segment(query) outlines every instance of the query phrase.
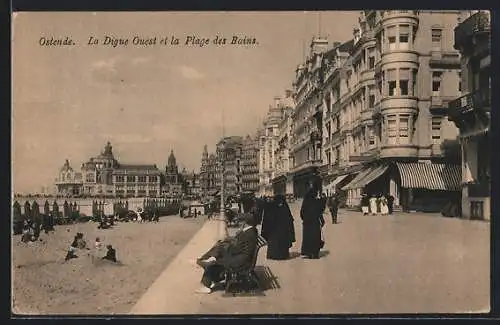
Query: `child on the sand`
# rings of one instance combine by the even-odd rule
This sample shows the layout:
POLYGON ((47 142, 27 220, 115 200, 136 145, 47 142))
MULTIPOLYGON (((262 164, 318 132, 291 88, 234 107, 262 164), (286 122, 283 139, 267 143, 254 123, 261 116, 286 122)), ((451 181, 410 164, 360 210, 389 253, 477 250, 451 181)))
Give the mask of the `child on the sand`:
POLYGON ((67 261, 73 258, 77 258, 79 257, 75 254, 76 248, 72 246, 70 246, 70 247, 65 258, 65 261, 67 261))
POLYGON ((99 237, 97 237, 95 241, 95 247, 96 251, 100 251, 102 247, 102 244, 99 237))
POLYGON ((117 262, 116 255, 116 250, 111 246, 113 245, 107 245, 107 254, 101 259, 105 259, 113 262, 117 262))

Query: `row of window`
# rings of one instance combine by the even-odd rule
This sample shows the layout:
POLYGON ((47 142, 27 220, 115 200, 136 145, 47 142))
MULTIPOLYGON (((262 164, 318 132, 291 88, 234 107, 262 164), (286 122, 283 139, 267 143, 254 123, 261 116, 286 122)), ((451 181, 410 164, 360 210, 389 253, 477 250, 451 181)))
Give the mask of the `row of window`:
MULTIPOLYGON (((387 116, 385 124, 385 137, 383 137, 383 142, 390 145, 401 144, 410 144, 412 140, 413 128, 412 122, 409 114, 395 114, 387 116)), ((352 149, 354 154, 362 153, 364 147, 368 150, 376 147, 377 137, 372 126, 360 133, 355 135, 354 134, 352 139, 353 143, 352 149)), ((440 144, 442 136, 442 123, 443 117, 439 116, 433 116, 431 120, 431 140, 432 144, 440 144)), ((337 161, 345 156, 344 152, 347 147, 347 138, 343 143, 330 150, 329 149, 325 151, 327 161, 329 165, 337 161)))
MULTIPOLYGON (((385 97, 398 96, 416 96, 417 74, 417 69, 401 68, 399 69, 389 69, 382 72, 381 77, 377 82, 380 94, 385 97)), ((353 119, 359 117, 363 109, 368 108, 373 108, 377 101, 375 88, 371 87, 367 87, 367 91, 357 99, 354 99, 349 105, 353 106, 350 110, 353 114, 353 119), (361 106, 357 105, 359 99, 361 106)), ((443 81, 443 71, 432 71, 432 80, 431 84, 432 95, 437 97, 441 96, 442 85, 443 81)), ((344 107, 342 113, 333 118, 331 123, 326 123, 327 134, 335 133, 340 130, 340 126, 345 118, 339 115, 347 115, 347 107, 344 107)), ((461 80, 461 73, 458 71, 457 88, 460 93, 462 87, 461 80)), ((327 112, 331 110, 330 100, 326 100, 327 107, 326 110, 327 112)))
MULTIPOLYGON (((148 181, 148 176, 125 176, 117 175, 119 176, 115 176, 116 183, 117 182, 136 182, 136 178, 138 183, 144 183, 148 181)), ((149 176, 149 182, 156 182, 159 180, 158 176, 149 176)))

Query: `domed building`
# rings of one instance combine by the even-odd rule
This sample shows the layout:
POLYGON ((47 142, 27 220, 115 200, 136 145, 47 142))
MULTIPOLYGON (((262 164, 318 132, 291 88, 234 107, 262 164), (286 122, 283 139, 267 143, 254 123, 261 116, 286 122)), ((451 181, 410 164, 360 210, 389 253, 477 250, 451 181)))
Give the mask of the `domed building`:
POLYGON ((58 176, 55 181, 58 193, 61 195, 68 196, 79 195, 81 191, 83 182, 82 181, 82 173, 75 172, 71 166, 68 159, 66 159, 64 165, 60 168, 58 176))
POLYGON ((56 183, 58 194, 63 195, 72 195, 124 197, 155 197, 160 196, 160 170, 154 165, 143 165, 121 164, 115 157, 113 153, 111 143, 108 141, 103 151, 99 155, 92 157, 81 166, 81 173, 74 172, 70 165, 68 159, 60 171, 56 183))

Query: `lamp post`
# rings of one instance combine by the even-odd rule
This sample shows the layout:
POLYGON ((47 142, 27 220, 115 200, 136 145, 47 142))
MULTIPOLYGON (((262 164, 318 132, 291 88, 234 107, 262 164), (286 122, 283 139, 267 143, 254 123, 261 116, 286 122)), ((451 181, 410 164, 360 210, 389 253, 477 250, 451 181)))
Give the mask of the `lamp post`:
POLYGON ((219 152, 219 156, 221 172, 221 184, 220 197, 221 195, 220 204, 220 214, 218 220, 218 226, 217 239, 222 240, 228 237, 227 223, 225 215, 225 203, 224 199, 225 183, 225 144, 224 139, 221 143, 219 152))

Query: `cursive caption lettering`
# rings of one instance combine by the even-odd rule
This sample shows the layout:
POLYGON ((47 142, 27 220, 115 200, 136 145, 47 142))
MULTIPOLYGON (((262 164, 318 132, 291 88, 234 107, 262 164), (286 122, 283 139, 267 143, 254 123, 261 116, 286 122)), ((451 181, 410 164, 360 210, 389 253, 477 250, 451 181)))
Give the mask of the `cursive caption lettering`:
MULTIPOLYGON (((122 36, 110 34, 102 35, 89 35, 87 39, 79 43, 84 46, 89 47, 99 47, 118 48, 133 47, 137 48, 160 47, 187 47, 194 48, 217 47, 250 47, 259 45, 258 41, 255 37, 242 34, 236 34, 227 36, 217 35, 210 37, 194 35, 185 35, 181 36, 169 35, 140 35, 122 36)), ((38 42, 41 47, 61 47, 78 45, 78 43, 68 36, 57 37, 53 36, 41 36, 38 42)))

